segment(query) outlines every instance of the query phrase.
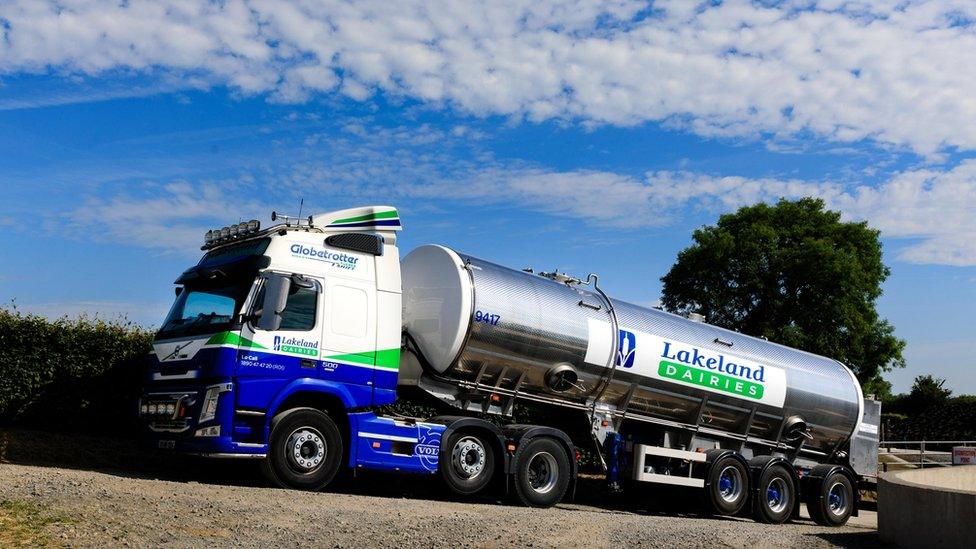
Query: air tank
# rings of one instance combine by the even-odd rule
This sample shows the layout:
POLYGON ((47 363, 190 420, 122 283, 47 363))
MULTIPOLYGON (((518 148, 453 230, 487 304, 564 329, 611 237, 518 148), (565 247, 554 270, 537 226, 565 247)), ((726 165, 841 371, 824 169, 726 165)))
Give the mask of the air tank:
MULTIPOLYGON (((829 455, 837 452, 858 427, 864 406, 859 384, 850 370, 837 361, 664 312, 609 298, 593 285, 558 275, 544 275, 514 270, 439 246, 427 244, 412 251, 402 262, 404 328, 412 340, 434 386, 491 387, 543 401, 579 407, 597 402, 627 413, 627 418, 714 432, 777 444, 803 444, 803 449, 829 455)), ((459 397, 431 390, 437 396, 461 406, 459 397)))

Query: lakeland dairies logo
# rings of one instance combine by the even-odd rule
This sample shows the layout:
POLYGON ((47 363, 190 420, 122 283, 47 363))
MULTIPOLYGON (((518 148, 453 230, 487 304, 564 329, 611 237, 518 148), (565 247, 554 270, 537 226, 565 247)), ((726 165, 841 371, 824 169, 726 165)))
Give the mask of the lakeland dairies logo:
POLYGON ((277 351, 300 354, 307 356, 318 356, 318 341, 314 341, 306 340, 302 338, 275 336, 274 341, 273 349, 277 351))
POLYGON ((294 244, 289 248, 293 255, 304 258, 312 259, 329 263, 337 267, 351 270, 355 269, 359 258, 340 252, 334 252, 300 244, 294 244))
POLYGON ((672 379, 757 400, 762 399, 765 387, 765 367, 761 365, 746 365, 733 362, 720 353, 712 355, 693 346, 691 350, 683 349, 677 350, 672 348, 672 343, 665 340, 661 360, 659 364, 658 374, 665 378, 672 379))
POLYGON ((636 338, 635 333, 621 329, 619 332, 619 341, 617 357, 617 365, 626 368, 633 368, 636 354, 636 338))

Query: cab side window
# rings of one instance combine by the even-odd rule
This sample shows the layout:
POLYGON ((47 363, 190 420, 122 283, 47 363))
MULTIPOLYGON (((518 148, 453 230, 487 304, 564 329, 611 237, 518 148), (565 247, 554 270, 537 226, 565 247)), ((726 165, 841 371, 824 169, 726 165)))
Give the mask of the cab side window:
POLYGON ((292 286, 285 308, 281 315, 282 320, 279 330, 286 331, 305 331, 313 329, 316 325, 317 299, 319 292, 314 288, 304 288, 292 286))
MULTIPOLYGON (((281 314, 281 324, 277 331, 308 331, 315 328, 317 320, 317 304, 318 296, 321 292, 319 283, 315 283, 313 287, 307 288, 292 284, 290 288, 285 307, 281 314)), ((262 286, 256 295, 253 303, 252 314, 260 316, 262 312, 261 307, 264 301, 266 287, 262 286)))

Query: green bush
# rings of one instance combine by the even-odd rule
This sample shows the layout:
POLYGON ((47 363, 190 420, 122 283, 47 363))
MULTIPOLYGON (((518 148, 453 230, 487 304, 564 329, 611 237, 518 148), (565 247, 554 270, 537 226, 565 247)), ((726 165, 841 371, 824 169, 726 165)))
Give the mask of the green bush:
POLYGON ((907 416, 902 414, 885 414, 885 439, 890 440, 946 440, 969 441, 976 440, 976 400, 971 396, 954 397, 945 404, 931 407, 907 416))
POLYGON ((136 419, 135 407, 144 373, 143 360, 150 347, 152 333, 125 320, 109 321, 87 318, 49 320, 36 315, 22 313, 12 306, 0 309, 0 420, 42 428, 97 431, 132 432, 136 419))

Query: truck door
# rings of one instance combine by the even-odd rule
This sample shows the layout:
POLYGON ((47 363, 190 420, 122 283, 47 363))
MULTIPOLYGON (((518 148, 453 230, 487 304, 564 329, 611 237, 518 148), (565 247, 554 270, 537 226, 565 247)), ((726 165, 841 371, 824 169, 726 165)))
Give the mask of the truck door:
POLYGON ((372 386, 376 352, 376 321, 375 317, 376 303, 375 289, 372 284, 349 279, 337 278, 328 278, 325 282, 325 309, 322 342, 322 376, 342 382, 372 386))
POLYGON ((320 343, 323 324, 323 281, 314 277, 276 273, 270 273, 259 281, 260 286, 251 304, 249 313, 252 319, 243 326, 238 357, 237 375, 239 382, 238 405, 246 408, 263 409, 278 391, 291 380, 304 377, 318 377, 318 361, 320 357, 320 343), (281 322, 276 330, 260 329, 256 317, 261 317, 265 291, 269 276, 291 276, 291 282, 285 304, 280 314, 281 322))

